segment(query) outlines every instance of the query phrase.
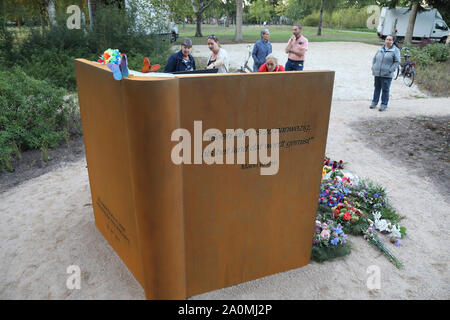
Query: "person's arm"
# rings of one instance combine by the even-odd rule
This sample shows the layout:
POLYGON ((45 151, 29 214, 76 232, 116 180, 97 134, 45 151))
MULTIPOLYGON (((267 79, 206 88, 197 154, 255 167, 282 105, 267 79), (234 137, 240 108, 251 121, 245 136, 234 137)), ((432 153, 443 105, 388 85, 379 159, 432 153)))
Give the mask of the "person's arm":
POLYGON ((308 40, 305 39, 304 41, 305 43, 303 47, 304 48, 300 48, 296 50, 292 49, 291 48, 290 52, 296 55, 300 58, 303 56, 308 49, 308 40))
POLYGON ((374 56, 372 62, 372 66, 375 64, 377 55, 378 53, 378 49, 374 56))
MULTIPOLYGON (((219 55, 216 57, 216 61, 210 64, 205 68, 210 69, 212 69, 220 67, 222 63, 222 61, 219 57, 219 55)), ((208 62, 210 60, 209 58, 208 62)))
POLYGON ((175 54, 171 55, 166 66, 164 70, 165 73, 170 73, 175 71, 176 67, 176 61, 175 54))
POLYGON ((222 48, 219 52, 218 58, 219 63, 217 66, 219 66, 219 67, 223 65, 227 73, 229 69, 229 62, 228 53, 223 49, 222 48))
POLYGON ((266 68, 266 63, 263 64, 259 67, 258 72, 265 72, 266 68))
POLYGON ((252 56, 253 60, 256 65, 260 65, 260 62, 257 56, 259 50, 258 46, 258 42, 256 42, 252 51, 252 56))
POLYGON ((393 61, 393 64, 390 69, 390 72, 392 72, 396 70, 400 64, 400 52, 396 47, 395 49, 393 61))
POLYGON ((291 36, 285 49, 285 53, 287 53, 287 55, 290 51, 292 47, 292 46, 295 36, 291 36))

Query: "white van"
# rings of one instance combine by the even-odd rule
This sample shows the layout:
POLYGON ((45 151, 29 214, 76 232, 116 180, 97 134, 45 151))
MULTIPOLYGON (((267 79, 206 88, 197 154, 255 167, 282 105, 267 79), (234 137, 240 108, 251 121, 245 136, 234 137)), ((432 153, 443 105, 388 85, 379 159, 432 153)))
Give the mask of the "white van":
MULTIPOLYGON (((426 9, 422 11, 418 11, 413 32, 413 41, 419 41, 423 38, 428 38, 434 41, 445 43, 449 34, 449 29, 437 9, 426 9)), ((402 42, 405 36, 408 27, 411 11, 407 8, 398 8, 390 9, 387 7, 383 7, 381 11, 379 23, 377 30, 378 36, 383 39, 388 35, 397 35, 398 41, 402 42)))

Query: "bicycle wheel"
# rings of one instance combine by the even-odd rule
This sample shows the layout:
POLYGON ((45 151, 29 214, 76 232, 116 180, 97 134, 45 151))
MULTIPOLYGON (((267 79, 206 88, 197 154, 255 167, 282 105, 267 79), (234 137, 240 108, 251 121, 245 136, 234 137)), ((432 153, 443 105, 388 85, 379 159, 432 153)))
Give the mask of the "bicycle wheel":
POLYGON ((394 79, 395 81, 398 77, 400 72, 400 68, 402 67, 399 66, 396 71, 396 75, 395 75, 394 79))
POLYGON ((409 66, 408 65, 405 69, 405 71, 403 77, 403 82, 404 82, 406 86, 411 87, 414 81, 415 75, 415 71, 409 66))

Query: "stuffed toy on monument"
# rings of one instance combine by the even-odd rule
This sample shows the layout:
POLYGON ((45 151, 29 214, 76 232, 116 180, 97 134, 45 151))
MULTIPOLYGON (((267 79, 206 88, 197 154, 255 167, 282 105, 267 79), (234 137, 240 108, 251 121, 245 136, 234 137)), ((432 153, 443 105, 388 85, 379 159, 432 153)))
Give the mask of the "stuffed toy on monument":
POLYGON ((124 77, 128 77, 129 73, 128 68, 127 58, 125 54, 121 54, 118 49, 107 49, 99 58, 97 62, 102 64, 106 64, 113 74, 115 80, 120 80, 124 77))
MULTIPOLYGON (((106 64, 112 72, 115 80, 120 80, 124 77, 128 77, 129 73, 127 59, 127 55, 120 53, 118 49, 107 49, 99 58, 97 62, 102 64, 106 64)), ((152 65, 147 57, 145 57, 143 62, 142 73, 154 72, 160 69, 161 65, 157 64, 152 65)))

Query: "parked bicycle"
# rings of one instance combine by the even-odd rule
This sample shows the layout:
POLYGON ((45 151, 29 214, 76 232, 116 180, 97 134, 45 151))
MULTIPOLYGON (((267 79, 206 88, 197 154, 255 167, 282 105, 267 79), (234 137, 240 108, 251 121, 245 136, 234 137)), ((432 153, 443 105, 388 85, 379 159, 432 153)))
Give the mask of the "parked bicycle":
POLYGON ((248 65, 249 60, 252 54, 252 45, 250 44, 247 45, 248 52, 245 58, 244 64, 238 69, 237 70, 236 72, 243 73, 250 73, 253 71, 248 65))
POLYGON ((403 82, 409 87, 411 87, 414 81, 415 77, 415 62, 407 59, 412 56, 408 53, 410 49, 406 48, 402 48, 401 51, 404 51, 403 58, 404 56, 404 61, 397 69, 396 74, 394 80, 396 80, 400 74, 403 76, 403 82))

